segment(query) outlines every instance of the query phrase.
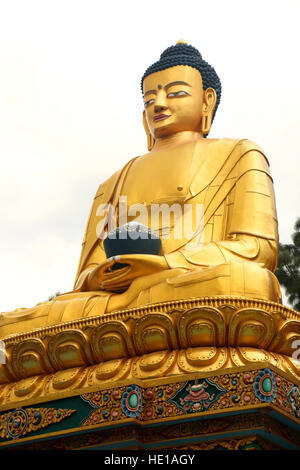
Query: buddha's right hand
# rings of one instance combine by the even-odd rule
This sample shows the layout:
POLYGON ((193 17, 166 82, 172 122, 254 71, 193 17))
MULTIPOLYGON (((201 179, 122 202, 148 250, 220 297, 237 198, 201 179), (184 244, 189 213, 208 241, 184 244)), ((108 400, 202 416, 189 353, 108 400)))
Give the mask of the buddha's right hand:
MULTIPOLYGON (((102 288, 102 284, 104 280, 104 277, 105 273, 109 272, 109 270, 117 261, 117 257, 112 257, 99 264, 91 270, 87 276, 85 284, 86 290, 91 291, 99 290, 102 288)), ((122 271, 123 267, 120 271, 122 271)))

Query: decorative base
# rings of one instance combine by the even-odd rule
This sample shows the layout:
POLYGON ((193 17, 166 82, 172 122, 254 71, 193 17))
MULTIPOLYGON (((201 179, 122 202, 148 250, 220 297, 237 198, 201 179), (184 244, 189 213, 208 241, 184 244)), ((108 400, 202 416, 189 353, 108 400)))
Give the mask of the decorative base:
POLYGON ((99 317, 89 317, 63 324, 42 328, 20 335, 13 335, 4 339, 8 360, 0 367, 0 448, 50 448, 153 449, 178 448, 189 449, 236 448, 300 448, 300 362, 292 357, 294 342, 300 339, 300 314, 273 302, 225 296, 162 303, 139 309, 126 310, 99 317))
POLYGON ((300 394, 299 383, 290 379, 288 375, 274 367, 264 363, 252 365, 205 374, 195 374, 158 380, 143 380, 133 384, 112 386, 62 399, 47 402, 42 405, 35 404, 1 413, 0 418, 0 448, 9 448, 16 445, 18 449, 68 449, 93 448, 109 450, 126 449, 192 449, 197 450, 222 449, 300 449, 300 394))

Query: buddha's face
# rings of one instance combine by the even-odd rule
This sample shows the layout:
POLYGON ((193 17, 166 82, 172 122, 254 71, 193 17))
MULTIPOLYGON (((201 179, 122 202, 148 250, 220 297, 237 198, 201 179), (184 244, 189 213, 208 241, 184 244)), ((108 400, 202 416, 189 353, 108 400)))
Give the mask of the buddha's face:
POLYGON ((199 131, 202 115, 202 111, 204 103, 204 94, 201 74, 194 68, 187 66, 175 66, 152 74, 146 77, 143 84, 144 90, 144 95, 145 115, 149 130, 155 139, 183 131, 199 131))

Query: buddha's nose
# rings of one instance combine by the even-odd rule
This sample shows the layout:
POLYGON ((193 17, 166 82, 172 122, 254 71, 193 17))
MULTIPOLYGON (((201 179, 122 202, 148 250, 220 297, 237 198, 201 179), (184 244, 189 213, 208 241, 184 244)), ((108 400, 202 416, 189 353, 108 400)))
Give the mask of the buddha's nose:
POLYGON ((167 102, 163 94, 162 93, 158 93, 154 104, 154 112, 157 113, 166 110, 168 107, 167 102))
POLYGON ((159 104, 161 105, 155 105, 154 108, 155 113, 157 113, 167 109, 167 106, 165 105, 159 104))

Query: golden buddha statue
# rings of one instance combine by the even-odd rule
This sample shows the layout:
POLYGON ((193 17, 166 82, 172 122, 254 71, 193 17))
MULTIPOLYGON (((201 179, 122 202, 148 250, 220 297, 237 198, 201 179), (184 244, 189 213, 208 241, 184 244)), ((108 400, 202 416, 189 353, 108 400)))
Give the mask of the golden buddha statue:
MULTIPOLYGON (((172 300, 227 295, 281 302, 280 288, 274 273, 277 260, 278 234, 273 185, 268 162, 262 150, 254 143, 245 139, 207 139, 220 98, 221 86, 215 70, 203 60, 200 53, 193 47, 180 40, 176 45, 165 50, 158 61, 147 69, 142 80, 144 103, 143 122, 148 142, 148 152, 131 160, 99 187, 92 206, 84 238, 80 260, 73 290, 34 307, 2 313, 0 317, 0 337, 90 316, 101 315, 119 310, 172 300), (102 207, 113 208, 117 226, 121 225, 119 202, 125 196, 127 207, 143 206, 148 217, 146 223, 156 230, 162 239, 162 246, 160 255, 129 254, 107 259, 103 245, 104 235, 109 232, 110 213, 102 207), (175 236, 177 228, 183 224, 183 215, 173 216, 166 227, 161 219, 152 220, 151 207, 155 205, 187 207, 188 211, 194 218, 196 207, 203 207, 203 227, 200 243, 192 243, 198 233, 175 236), (119 269, 110 269, 117 262, 125 265, 119 269)), ((143 222, 132 210, 127 220, 143 222)))

